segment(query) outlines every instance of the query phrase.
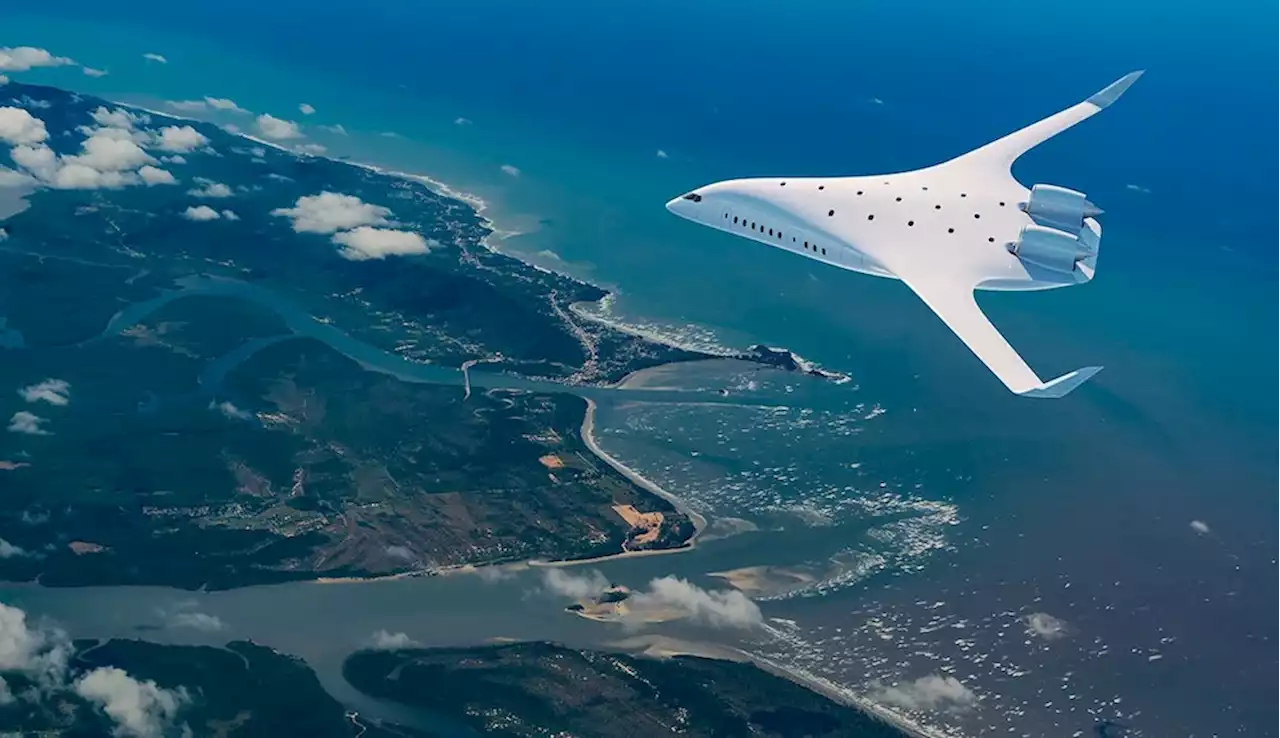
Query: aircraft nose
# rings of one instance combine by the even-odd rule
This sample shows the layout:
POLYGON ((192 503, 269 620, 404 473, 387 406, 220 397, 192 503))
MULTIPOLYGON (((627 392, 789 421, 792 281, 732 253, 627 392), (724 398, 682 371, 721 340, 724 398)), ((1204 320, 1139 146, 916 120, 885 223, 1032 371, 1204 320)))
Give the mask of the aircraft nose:
POLYGON ((668 211, 678 215, 679 212, 678 207, 682 200, 682 197, 676 197, 668 201, 665 206, 668 211))

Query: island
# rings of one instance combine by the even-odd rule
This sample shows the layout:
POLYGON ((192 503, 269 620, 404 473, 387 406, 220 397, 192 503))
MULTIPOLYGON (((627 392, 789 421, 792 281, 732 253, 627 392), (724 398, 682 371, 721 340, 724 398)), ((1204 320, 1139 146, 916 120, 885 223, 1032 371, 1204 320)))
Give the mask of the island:
MULTIPOLYGON (((607 296, 598 287, 524 263, 490 248, 492 229, 472 201, 429 180, 285 149, 207 124, 54 88, 13 82, 0 87, 0 106, 25 128, 0 154, 0 420, 0 578, 56 586, 134 584, 219 589, 290 580, 433 575, 455 568, 522 560, 565 561, 689 547, 699 520, 601 452, 591 437, 589 404, 574 388, 610 386, 638 370, 671 363, 721 358, 669 346, 584 317, 571 307, 607 296), (513 378, 507 390, 476 375, 513 378)), ((740 356, 764 366, 803 371, 793 356, 751 350, 740 356)))
POLYGON ((875 717, 748 663, 681 655, 662 658, 570 648, 552 643, 534 642, 465 648, 360 651, 348 657, 342 669, 347 681, 364 694, 418 709, 435 719, 466 726, 480 734, 521 738, 551 735, 573 735, 582 738, 631 738, 677 734, 698 738, 738 738, 755 735, 782 738, 904 738, 907 734, 875 717))

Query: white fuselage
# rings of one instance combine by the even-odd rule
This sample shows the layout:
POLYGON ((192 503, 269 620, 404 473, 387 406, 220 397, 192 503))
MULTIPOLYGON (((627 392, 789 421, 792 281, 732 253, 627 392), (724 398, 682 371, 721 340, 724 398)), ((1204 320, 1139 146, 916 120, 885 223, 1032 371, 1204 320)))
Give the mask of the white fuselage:
MULTIPOLYGON (((914 250, 916 244, 929 244, 913 256, 939 269, 957 268, 978 274, 976 290, 1043 290, 1075 284, 1093 278, 1093 260, 1081 263, 1078 273, 1071 276, 1035 269, 1009 252, 1008 245, 1017 240, 1023 227, 1034 222, 1020 207, 1030 192, 1009 176, 957 178, 945 165, 922 170, 888 175, 820 178, 757 178, 730 180, 707 185, 667 203, 667 209, 682 218, 844 269, 882 277, 898 278, 882 262, 879 249, 914 250)), ((1100 235, 1098 223, 1087 218, 1086 225, 1100 235)))

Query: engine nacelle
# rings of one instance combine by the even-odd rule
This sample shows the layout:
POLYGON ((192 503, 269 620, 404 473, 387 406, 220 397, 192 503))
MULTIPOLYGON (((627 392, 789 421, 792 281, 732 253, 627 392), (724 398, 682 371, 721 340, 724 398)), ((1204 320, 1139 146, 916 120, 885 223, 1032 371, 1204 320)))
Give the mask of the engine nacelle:
POLYGON ((1099 215, 1102 211, 1086 199, 1083 193, 1059 186, 1043 184, 1037 184, 1032 187, 1030 199, 1022 208, 1037 224, 1054 228, 1071 233, 1078 233, 1083 226, 1084 218, 1099 215))
POLYGON ((1009 251, 1023 261, 1045 269, 1071 275, 1075 270, 1078 262, 1096 253, 1096 247, 1069 233, 1053 228, 1032 224, 1024 227, 1017 241, 1008 246, 1009 251))

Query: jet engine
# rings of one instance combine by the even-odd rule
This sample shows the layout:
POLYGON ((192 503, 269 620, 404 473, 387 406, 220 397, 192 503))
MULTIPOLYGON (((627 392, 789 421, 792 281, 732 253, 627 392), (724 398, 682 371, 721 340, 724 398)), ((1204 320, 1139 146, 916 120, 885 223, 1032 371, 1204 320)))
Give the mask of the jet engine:
POLYGON ((1030 199, 1021 207, 1037 224, 1054 228, 1071 233, 1078 233, 1083 226, 1084 218, 1096 216, 1104 212, 1086 199, 1083 193, 1059 186, 1043 184, 1037 184, 1032 187, 1030 199))
POLYGON ((1024 226, 1018 240, 1007 246, 1010 252, 1026 263, 1057 272, 1071 274, 1075 271, 1077 263, 1095 254, 1097 249, 1096 238, 1091 230, 1084 228, 1080 236, 1045 226, 1031 224, 1024 226), (1082 238, 1083 232, 1088 231, 1089 239, 1082 238))

